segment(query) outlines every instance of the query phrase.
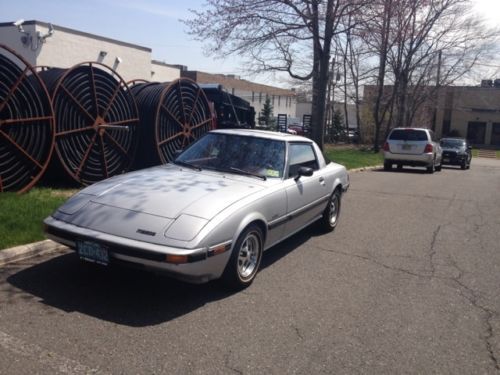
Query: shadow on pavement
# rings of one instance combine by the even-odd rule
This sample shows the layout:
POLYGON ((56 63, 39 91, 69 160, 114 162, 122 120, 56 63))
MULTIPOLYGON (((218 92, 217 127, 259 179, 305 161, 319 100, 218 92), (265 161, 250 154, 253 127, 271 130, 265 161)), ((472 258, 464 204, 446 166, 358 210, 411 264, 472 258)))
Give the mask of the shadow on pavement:
MULTIPOLYGON (((236 292, 227 290, 217 281, 199 285, 188 284, 151 271, 119 266, 104 267, 80 261, 75 253, 64 254, 24 269, 7 277, 7 282, 22 291, 6 290, 8 300, 14 300, 16 294, 21 294, 20 298, 27 299, 32 298, 27 293, 39 299, 45 304, 67 312, 79 312, 100 319, 128 326, 140 327, 160 324, 191 312, 208 303, 230 297, 236 292)), ((322 234, 315 226, 311 226, 288 239, 265 253, 262 260, 261 269, 267 268, 299 247, 310 238, 322 234)), ((256 287, 254 283, 250 288, 256 287)))

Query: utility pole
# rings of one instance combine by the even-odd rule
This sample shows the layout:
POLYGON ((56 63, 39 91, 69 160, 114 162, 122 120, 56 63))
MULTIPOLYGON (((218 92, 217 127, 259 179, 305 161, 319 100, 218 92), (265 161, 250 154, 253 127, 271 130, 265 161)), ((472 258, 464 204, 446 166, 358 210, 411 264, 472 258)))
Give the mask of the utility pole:
POLYGON ((327 102, 326 106, 325 127, 328 133, 328 137, 331 137, 331 122, 333 114, 333 105, 334 99, 332 99, 332 95, 334 95, 334 73, 335 59, 336 53, 331 62, 331 67, 329 73, 328 87, 327 102))
POLYGON ((432 124, 432 130, 434 133, 436 129, 437 113, 439 97, 440 77, 441 73, 442 57, 442 50, 438 50, 438 61, 437 70, 435 94, 434 96, 435 100, 433 115, 432 124))

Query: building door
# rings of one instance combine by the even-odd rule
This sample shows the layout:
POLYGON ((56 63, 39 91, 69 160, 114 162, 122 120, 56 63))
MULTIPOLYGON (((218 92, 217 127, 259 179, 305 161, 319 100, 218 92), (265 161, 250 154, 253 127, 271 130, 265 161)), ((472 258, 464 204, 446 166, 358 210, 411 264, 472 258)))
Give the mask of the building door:
POLYGON ((481 145, 485 143, 486 123, 484 122, 469 122, 468 124, 467 135, 467 139, 469 143, 477 145, 481 145))
POLYGON ((500 146, 500 123, 493 123, 492 125, 491 144, 492 145, 500 146))

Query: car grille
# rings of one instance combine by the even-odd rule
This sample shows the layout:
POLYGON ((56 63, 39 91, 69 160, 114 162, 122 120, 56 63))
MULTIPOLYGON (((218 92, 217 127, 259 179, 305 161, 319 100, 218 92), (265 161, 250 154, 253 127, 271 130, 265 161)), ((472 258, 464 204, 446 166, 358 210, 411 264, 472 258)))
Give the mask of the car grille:
POLYGON ((453 151, 443 151, 443 157, 449 158, 452 159, 457 157, 457 152, 453 151))

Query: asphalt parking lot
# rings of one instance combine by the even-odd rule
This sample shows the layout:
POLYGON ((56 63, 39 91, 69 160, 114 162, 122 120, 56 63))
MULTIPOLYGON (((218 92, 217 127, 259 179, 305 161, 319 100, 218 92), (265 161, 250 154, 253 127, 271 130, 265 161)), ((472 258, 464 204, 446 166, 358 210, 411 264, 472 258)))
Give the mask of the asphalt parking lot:
POLYGON ((106 373, 223 374, 299 374, 406 373, 493 374, 500 372, 500 161, 476 158, 467 171, 450 167, 431 175, 418 168, 387 172, 377 170, 351 174, 351 190, 344 196, 341 221, 334 233, 325 235, 314 228, 308 228, 266 253, 263 260, 263 268, 250 288, 238 293, 227 293, 217 284, 189 285, 150 273, 132 269, 95 267, 80 263, 72 253, 40 257, 0 268, 0 374, 106 373))

